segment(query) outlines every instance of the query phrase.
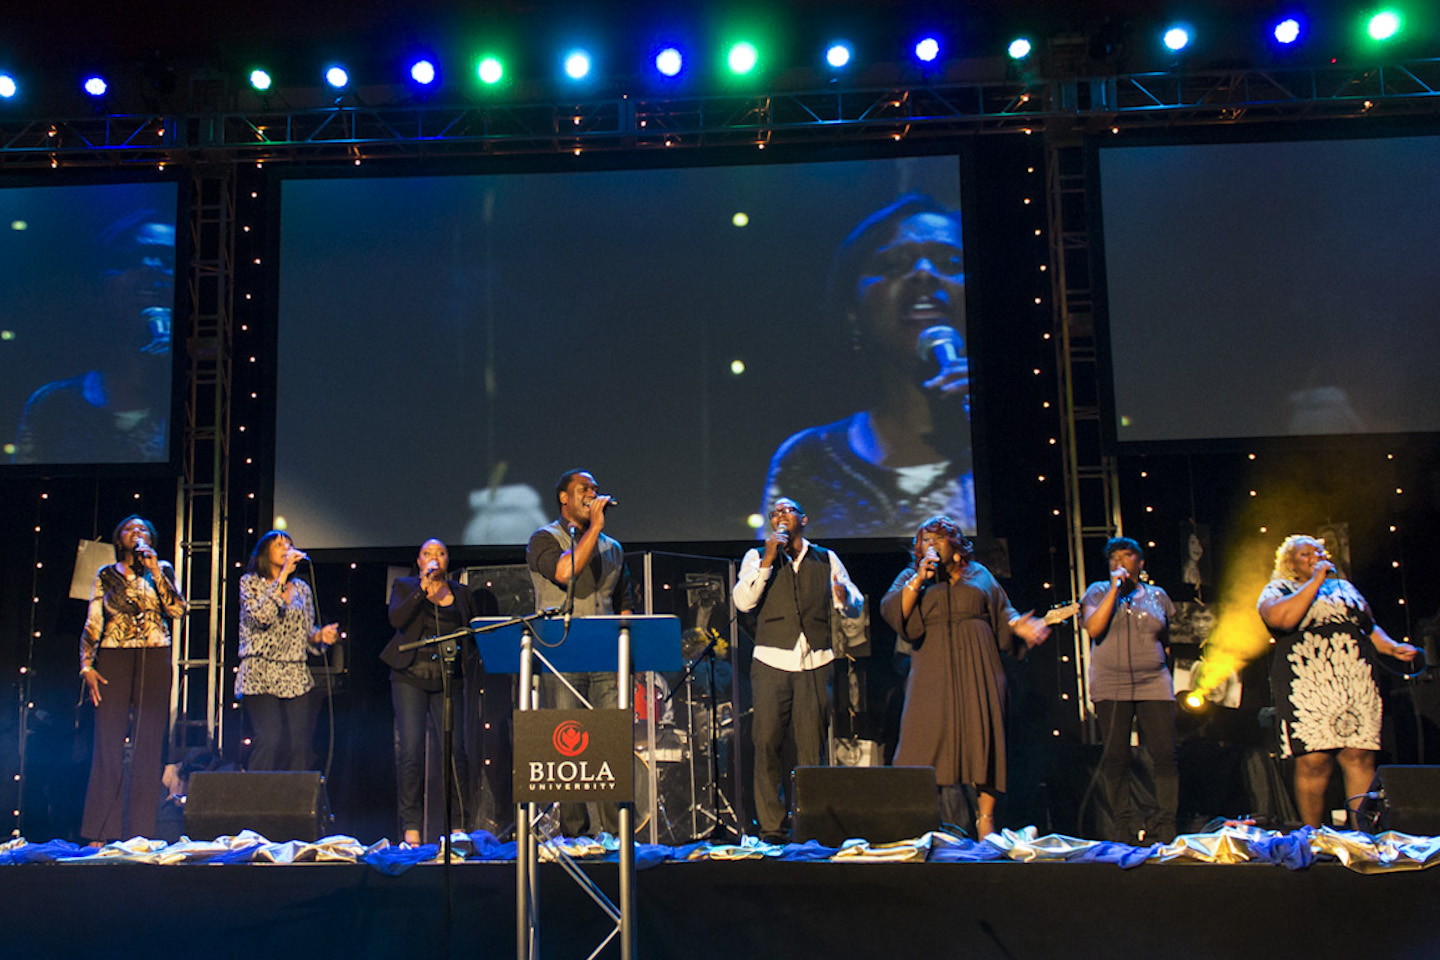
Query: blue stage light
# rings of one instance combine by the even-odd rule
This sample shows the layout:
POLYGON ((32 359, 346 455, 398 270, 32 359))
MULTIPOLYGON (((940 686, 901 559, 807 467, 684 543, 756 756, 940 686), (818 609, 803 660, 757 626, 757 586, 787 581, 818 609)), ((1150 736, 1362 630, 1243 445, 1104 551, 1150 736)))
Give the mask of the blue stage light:
POLYGON ((1020 37, 1012 41, 1007 48, 1008 55, 1013 59, 1020 60, 1029 56, 1032 51, 1032 43, 1028 38, 1020 37))
POLYGON ((679 50, 673 47, 669 47, 656 54, 655 65, 658 72, 667 77, 674 77, 680 74, 683 67, 683 57, 679 50))
POLYGON ((326 82, 332 87, 338 89, 345 87, 349 82, 347 70, 337 65, 328 68, 325 73, 326 82))
POLYGON ((410 69, 410 76, 416 83, 428 86, 435 81, 437 75, 435 65, 429 59, 422 59, 415 62, 410 69))
POLYGON ((564 61, 564 71, 571 79, 578 80, 585 78, 591 71, 591 56, 585 50, 576 50, 568 53, 564 61))
POLYGON ((18 87, 14 78, 7 74, 0 74, 0 98, 9 99, 13 98, 18 92, 18 87))
POLYGON ((1276 41, 1283 45, 1289 45, 1298 41, 1303 31, 1303 26, 1298 18, 1292 17, 1287 17, 1277 22, 1273 30, 1273 35, 1276 41))
POLYGON ((846 67, 852 58, 852 51, 849 45, 845 43, 836 43, 829 47, 825 56, 826 62, 831 68, 838 69, 846 67))
POLYGON ((1165 47, 1173 52, 1179 52, 1186 48, 1191 42, 1191 36, 1189 27, 1182 24, 1176 24, 1166 29, 1162 38, 1165 47))
POLYGON ((100 97, 104 96, 108 88, 106 81, 102 78, 98 76, 93 76, 86 79, 83 84, 83 89, 90 95, 94 97, 100 97))
POLYGON ((272 78, 270 74, 263 69, 257 68, 251 71, 248 78, 251 85, 255 90, 262 92, 268 91, 272 85, 272 78))
POLYGON ((938 39, 931 37, 925 37, 918 42, 914 49, 915 56, 921 61, 928 63, 933 62, 938 57, 940 46, 938 39))

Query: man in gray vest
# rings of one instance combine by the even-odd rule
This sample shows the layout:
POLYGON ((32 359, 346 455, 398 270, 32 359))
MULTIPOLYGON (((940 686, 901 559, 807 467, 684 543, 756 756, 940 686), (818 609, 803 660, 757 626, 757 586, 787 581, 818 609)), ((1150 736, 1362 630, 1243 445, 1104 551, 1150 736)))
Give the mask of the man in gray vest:
POLYGON ((831 607, 850 620, 862 616, 863 598, 837 555, 803 538, 807 518, 799 504, 787 497, 776 500, 769 514, 770 531, 763 547, 746 552, 732 597, 739 611, 756 613, 751 679, 753 700, 754 792, 761 840, 781 842, 785 814, 782 756, 787 734, 793 732, 797 763, 805 767, 824 763, 830 708, 830 665, 834 659, 831 629, 831 607))
MULTIPOLYGON (((565 608, 568 598, 573 600, 573 617, 633 613, 635 609, 630 577, 619 542, 603 533, 606 509, 613 498, 598 493, 598 486, 591 472, 575 469, 562 474, 554 489, 560 517, 532 533, 527 548, 527 560, 535 595, 536 610, 565 608)), ((565 677, 595 708, 614 709, 619 705, 616 672, 566 673, 565 677)), ((584 706, 559 678, 547 672, 539 679, 543 707, 576 710, 584 706)), ((570 803, 560 805, 561 830, 569 837, 587 833, 587 804, 570 803)), ((591 805, 588 829, 618 833, 618 808, 613 804, 591 805)))

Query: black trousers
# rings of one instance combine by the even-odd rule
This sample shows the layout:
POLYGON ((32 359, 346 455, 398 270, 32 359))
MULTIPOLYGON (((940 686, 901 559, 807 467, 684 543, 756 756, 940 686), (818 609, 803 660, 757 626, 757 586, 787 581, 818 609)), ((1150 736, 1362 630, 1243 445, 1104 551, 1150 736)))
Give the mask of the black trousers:
POLYGON ((299 771, 316 769, 313 751, 313 743, 322 693, 317 689, 293 698, 281 698, 273 695, 248 694, 241 699, 252 730, 252 748, 246 768, 251 771, 299 771))
POLYGON ((759 829, 762 834, 778 834, 782 829, 788 806, 783 799, 787 772, 783 766, 783 757, 787 734, 793 735, 797 765, 812 766, 824 764, 831 703, 830 677, 831 665, 798 672, 779 670, 754 659, 751 668, 752 697, 754 704, 752 735, 754 746, 754 798, 759 829))
POLYGON ((1130 783, 1131 738, 1132 722, 1138 725, 1141 744, 1150 756, 1153 763, 1157 809, 1153 819, 1146 824, 1146 840, 1168 842, 1175 837, 1178 802, 1178 772, 1174 748, 1175 703, 1168 700, 1122 701, 1101 700, 1094 703, 1104 745, 1101 760, 1101 775, 1113 819, 1111 840, 1134 843, 1137 829, 1130 783))
POLYGON ((162 765, 168 724, 172 669, 170 647, 101 648, 98 652, 94 667, 108 682, 100 688, 101 701, 96 709, 92 763, 81 828, 83 838, 106 841, 156 837, 156 813, 162 797, 162 765), (133 736, 127 789, 125 762, 127 736, 133 736))

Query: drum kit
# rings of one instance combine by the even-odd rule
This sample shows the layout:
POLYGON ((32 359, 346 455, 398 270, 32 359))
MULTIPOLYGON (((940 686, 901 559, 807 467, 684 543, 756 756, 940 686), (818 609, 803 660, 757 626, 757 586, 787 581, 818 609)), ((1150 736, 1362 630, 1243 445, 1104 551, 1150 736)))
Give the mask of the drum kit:
POLYGON ((737 816, 730 801, 735 730, 729 663, 714 656, 713 641, 694 651, 686 649, 687 669, 682 675, 646 674, 637 693, 635 786, 636 790, 637 838, 675 846, 702 840, 740 836, 737 816))

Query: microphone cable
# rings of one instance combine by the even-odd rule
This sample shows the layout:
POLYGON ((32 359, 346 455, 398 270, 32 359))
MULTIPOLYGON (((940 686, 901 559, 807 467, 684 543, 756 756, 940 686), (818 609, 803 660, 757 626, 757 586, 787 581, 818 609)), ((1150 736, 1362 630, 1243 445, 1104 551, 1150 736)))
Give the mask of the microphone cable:
MULTIPOLYGON (((325 680, 325 695, 328 721, 326 758, 322 773, 323 780, 328 783, 332 770, 335 748, 335 723, 333 678, 329 657, 329 646, 321 642, 320 652, 325 680)), ((304 558, 311 581, 307 585, 313 622, 316 629, 322 629, 323 620, 318 602, 318 589, 316 585, 316 573, 313 562, 307 554, 304 558)), ((307 751, 312 747, 314 730, 312 728, 309 738, 310 742, 305 745, 307 751)))

